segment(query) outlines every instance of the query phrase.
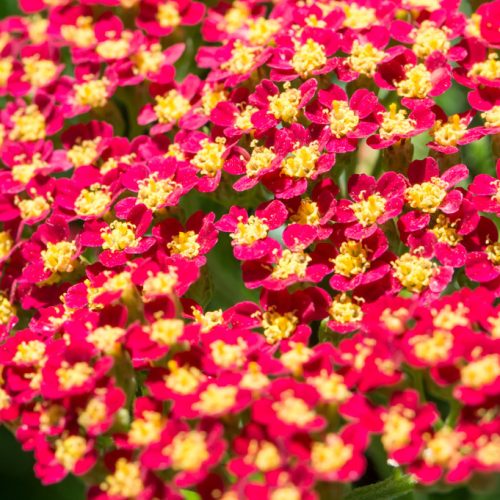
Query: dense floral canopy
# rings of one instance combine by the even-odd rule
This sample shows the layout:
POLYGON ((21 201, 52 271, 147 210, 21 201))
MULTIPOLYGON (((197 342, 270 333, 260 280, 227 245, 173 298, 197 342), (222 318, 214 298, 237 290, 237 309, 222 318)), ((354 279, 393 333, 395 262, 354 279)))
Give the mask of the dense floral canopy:
POLYGON ((245 0, 210 2, 184 0, 18 0, 24 14, 0 20, 0 421, 10 428, 25 450, 34 452, 36 475, 47 485, 74 474, 86 482, 91 500, 208 498, 212 499, 313 500, 354 495, 358 486, 394 474, 394 488, 464 483, 500 472, 500 244, 498 240, 500 198, 500 136, 500 1, 471 3, 454 0, 245 0), (469 165, 465 152, 475 143, 487 153, 488 166, 469 165), (467 96, 463 109, 451 114, 447 105, 458 90, 467 96))

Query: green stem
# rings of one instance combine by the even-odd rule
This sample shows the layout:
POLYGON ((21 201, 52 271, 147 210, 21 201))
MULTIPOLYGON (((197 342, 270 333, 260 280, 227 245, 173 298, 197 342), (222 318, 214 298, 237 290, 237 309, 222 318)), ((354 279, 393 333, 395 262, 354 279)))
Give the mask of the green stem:
POLYGON ((400 498, 413 490, 415 483, 414 479, 410 476, 404 475, 399 477, 392 477, 374 484, 354 489, 350 493, 345 496, 345 500, 388 500, 400 498))

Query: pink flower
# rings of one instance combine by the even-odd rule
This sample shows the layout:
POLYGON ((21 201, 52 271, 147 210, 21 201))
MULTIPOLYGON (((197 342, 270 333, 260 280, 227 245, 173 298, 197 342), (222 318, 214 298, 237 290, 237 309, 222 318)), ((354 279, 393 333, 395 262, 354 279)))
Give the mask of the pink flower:
POLYGON ((365 89, 356 90, 349 101, 347 94, 341 87, 334 85, 327 89, 319 91, 318 100, 313 102, 306 110, 306 115, 313 123, 324 125, 327 152, 342 153, 355 151, 359 139, 369 136, 377 129, 377 124, 369 119, 379 103, 375 94, 365 89))

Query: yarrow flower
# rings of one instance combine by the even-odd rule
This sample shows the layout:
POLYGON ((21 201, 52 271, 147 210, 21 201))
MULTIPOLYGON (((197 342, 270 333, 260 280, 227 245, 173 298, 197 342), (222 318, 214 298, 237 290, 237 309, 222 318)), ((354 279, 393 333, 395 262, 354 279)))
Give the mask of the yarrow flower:
MULTIPOLYGON (((19 13, 0 19, 0 421, 26 451, 33 453, 35 474, 45 486, 75 475, 90 500, 222 499, 316 500, 326 498, 386 498, 446 490, 453 497, 491 488, 500 469, 500 250, 498 220, 500 213, 500 1, 416 0, 226 1, 158 0, 18 0, 19 13)), ((2 14, 16 2, 2 2, 2 14)))

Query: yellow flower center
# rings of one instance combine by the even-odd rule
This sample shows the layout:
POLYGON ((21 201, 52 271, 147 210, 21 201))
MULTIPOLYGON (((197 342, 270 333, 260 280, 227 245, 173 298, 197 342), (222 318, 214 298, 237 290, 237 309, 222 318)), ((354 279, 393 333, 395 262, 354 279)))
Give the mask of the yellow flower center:
POLYGON ((253 130, 254 126, 251 120, 252 115, 258 110, 255 106, 246 105, 240 112, 236 112, 235 127, 241 130, 253 130))
POLYGON ((228 368, 232 366, 242 367, 246 359, 245 352, 248 347, 244 340, 240 336, 238 339, 237 344, 228 344, 220 339, 215 341, 210 344, 210 350, 212 358, 217 365, 224 368, 228 368))
POLYGON ((299 427, 304 427, 316 417, 314 410, 310 409, 303 399, 294 397, 292 392, 286 391, 281 396, 280 400, 273 403, 272 407, 275 412, 277 417, 282 421, 288 424, 294 424, 299 427))
POLYGON ((442 214, 437 217, 435 224, 431 230, 437 238, 439 242, 445 243, 453 247, 454 247, 464 238, 457 233, 456 227, 456 222, 452 223, 450 222, 449 218, 442 214))
POLYGON ((346 445, 341 438, 334 434, 328 434, 325 439, 325 442, 314 442, 311 451, 311 461, 312 467, 316 472, 325 474, 335 472, 342 468, 353 456, 353 445, 346 445))
POLYGON ((167 248, 169 248, 172 254, 176 254, 181 255, 187 258, 194 258, 198 256, 201 247, 197 240, 197 235, 194 231, 190 231, 184 232, 180 232, 176 235, 173 236, 172 241, 167 244, 167 248))
POLYGON ((13 61, 12 57, 6 57, 0 59, 0 85, 1 87, 5 87, 12 73, 13 65, 13 61))
POLYGON ((305 225, 318 225, 320 222, 320 217, 319 208, 316 202, 313 202, 310 198, 306 197, 301 199, 297 212, 290 217, 290 220, 295 223, 305 225))
POLYGON ((261 323, 266 340, 269 344, 273 344, 279 341, 290 337, 293 333, 299 321, 297 317, 291 312, 287 312, 283 314, 278 313, 275 309, 269 309, 263 313, 261 323))
POLYGON ((405 253, 399 258, 392 262, 392 264, 394 271, 394 275, 403 286, 412 292, 419 293, 428 286, 435 270, 435 264, 430 260, 420 256, 405 253))
POLYGON ((380 216, 384 214, 386 205, 386 199, 376 193, 351 205, 351 207, 356 217, 362 226, 366 227, 375 223, 380 216))
POLYGON ((14 126, 10 132, 9 137, 11 140, 16 141, 30 142, 45 139, 46 135, 46 123, 43 115, 35 104, 30 104, 24 108, 20 108, 14 112, 11 118, 14 126))
POLYGON ((334 265, 335 273, 339 274, 348 278, 355 276, 364 272, 369 268, 370 264, 366 250, 360 242, 352 240, 341 243, 340 252, 332 261, 334 265))
POLYGON ((137 197, 138 202, 143 204, 152 211, 157 211, 166 203, 169 197, 175 190, 180 188, 181 186, 170 178, 164 179, 158 179, 158 174, 155 172, 148 177, 139 181, 138 184, 139 189, 137 197))
POLYGON ((487 60, 480 62, 474 63, 472 67, 468 72, 468 76, 473 78, 479 76, 491 80, 496 80, 500 78, 500 62, 498 59, 498 54, 494 52, 489 55, 487 60))
POLYGON ((88 188, 83 189, 75 201, 75 212, 79 215, 83 216, 94 215, 101 215, 107 208, 111 201, 111 195, 107 186, 101 185, 99 183, 95 183, 88 188))
POLYGON ((60 272, 58 273, 68 272, 72 272, 74 268, 74 256, 77 250, 74 242, 62 241, 55 243, 47 242, 47 248, 41 252, 41 256, 44 263, 44 269, 53 273, 60 272))
POLYGON ((397 82, 394 82, 398 95, 403 97, 414 98, 425 98, 432 88, 431 75, 424 64, 418 64, 414 66, 409 65, 405 67, 406 73, 406 78, 397 82))
POLYGON ((155 97, 156 103, 154 107, 154 111, 158 119, 159 123, 167 123, 176 122, 190 110, 191 106, 189 100, 184 97, 177 90, 172 89, 163 96, 159 95, 155 97))
POLYGON ((143 293, 144 297, 149 298, 161 295, 169 295, 173 293, 174 289, 178 282, 178 276, 175 269, 171 268, 168 272, 159 272, 155 274, 150 274, 143 285, 143 293))
POLYGON ((450 466, 459 457, 459 449, 461 446, 463 441, 462 434, 448 427, 444 427, 436 432, 433 438, 429 437, 422 454, 425 462, 430 465, 438 465, 444 467, 450 466))
POLYGON ((42 87, 48 84, 55 76, 57 71, 57 66, 52 60, 40 59, 40 55, 34 55, 22 59, 24 74, 22 79, 28 81, 34 87, 42 87))
POLYGON ((496 266, 500 265, 500 242, 496 242, 496 243, 491 244, 486 247, 486 253, 489 260, 496 266))
POLYGON ((6 257, 9 253, 14 245, 14 241, 8 231, 0 231, 0 259, 2 259, 6 257))
POLYGON ((271 150, 273 149, 262 146, 256 146, 252 151, 251 156, 246 165, 246 173, 249 177, 253 177, 259 174, 260 171, 265 169, 269 167, 277 155, 271 150))
POLYGON ((461 121, 459 115, 455 114, 449 118, 447 123, 442 123, 439 119, 434 125, 430 132, 431 135, 437 143, 443 146, 455 146, 460 139, 464 136, 467 130, 467 125, 461 121))
POLYGON ((424 20, 418 28, 413 31, 411 35, 414 41, 414 44, 412 48, 413 52, 420 58, 424 59, 436 50, 446 55, 449 50, 451 45, 447 36, 447 28, 441 29, 437 28, 432 21, 424 20))
POLYGON ((496 105, 489 110, 483 113, 481 113, 481 117, 485 120, 485 127, 495 128, 500 127, 500 105, 496 105))
POLYGON ((84 385, 94 372, 93 368, 87 362, 78 362, 72 365, 65 361, 63 361, 60 368, 56 372, 60 386, 65 390, 69 390, 84 385))
POLYGON ((291 276, 294 275, 300 278, 305 278, 307 267, 312 258, 301 250, 292 252, 291 250, 285 249, 275 266, 272 273, 272 277, 276 279, 286 279, 291 276))
POLYGON ((40 341, 36 340, 22 341, 17 347, 16 353, 13 359, 14 362, 19 363, 24 363, 37 364, 41 363, 45 356, 46 347, 44 343, 40 341))
POLYGON ((111 497, 115 496, 130 499, 137 498, 144 490, 144 484, 141 478, 141 470, 140 465, 134 462, 130 462, 125 458, 122 457, 117 460, 114 473, 107 476, 104 481, 100 484, 100 489, 105 492, 111 497))
POLYGON ((289 81, 285 86, 285 91, 279 94, 272 96, 268 96, 269 104, 269 111, 276 119, 291 123, 296 121, 300 111, 298 107, 302 98, 301 93, 298 89, 290 88, 289 81))
POLYGON ((405 198, 410 206, 428 213, 434 213, 439 207, 446 196, 446 191, 447 183, 438 177, 434 177, 429 181, 425 181, 420 184, 416 184, 406 189, 405 194, 405 198))
POLYGON ((75 168, 87 165, 92 165, 98 156, 98 147, 102 138, 98 137, 91 140, 76 141, 78 142, 66 153, 68 158, 75 168))
POLYGON ((81 106, 89 106, 92 108, 97 108, 104 107, 108 101, 108 86, 109 82, 107 78, 90 80, 74 86, 75 92, 75 103, 81 106))
MULTIPOLYGON (((27 19, 28 23, 28 33, 29 37, 33 44, 37 45, 42 43, 47 40, 47 29, 49 25, 48 19, 43 18, 37 15, 27 19)), ((2 44, 0 43, 0 49, 2 44)))
POLYGON ((231 59, 225 62, 221 65, 221 69, 226 70, 234 74, 244 74, 249 72, 254 66, 256 58, 256 54, 259 49, 258 48, 244 45, 240 40, 236 40, 231 51, 231 59))
POLYGON ((267 19, 263 17, 256 18, 258 19, 253 18, 248 21, 248 39, 251 44, 262 46, 269 42, 274 35, 280 30, 281 26, 278 20, 274 19, 267 19))
POLYGON ((476 455, 477 459, 483 464, 489 467, 493 466, 497 466, 500 462, 500 435, 494 434, 489 442, 485 439, 479 439, 478 441, 479 446, 476 455))
POLYGON ((185 395, 194 393, 202 382, 206 379, 205 375, 196 367, 186 366, 179 367, 174 360, 169 360, 168 365, 171 372, 170 374, 164 377, 164 381, 167 388, 179 394, 185 395))
POLYGON ((373 76, 376 71, 378 63, 384 59, 386 55, 384 51, 376 49, 370 42, 362 45, 356 40, 354 40, 350 56, 347 58, 347 62, 351 69, 361 74, 369 76, 373 76))
POLYGON ((330 122, 330 129, 335 137, 340 138, 355 130, 359 123, 359 118, 357 114, 354 110, 350 109, 349 104, 345 101, 334 100, 332 103, 332 109, 329 114, 330 122))
POLYGON ((342 324, 361 321, 363 314, 362 309, 360 305, 352 300, 353 299, 344 293, 335 296, 329 309, 329 314, 332 320, 342 324))
POLYGON ((164 454, 170 456, 172 463, 173 470, 184 471, 195 471, 199 470, 203 463, 208 460, 210 456, 206 440, 206 435, 204 432, 192 430, 194 431, 182 432, 176 435, 169 446, 162 450, 164 454))
POLYGON ((109 60, 115 60, 124 58, 128 55, 130 48, 130 44, 129 37, 125 32, 120 39, 112 39, 103 41, 98 44, 96 48, 96 53, 103 58, 109 60))
POLYGON ((281 354, 280 360, 284 366, 290 370, 295 376, 301 375, 302 371, 302 365, 308 361, 311 357, 313 355, 313 351, 305 344, 301 342, 290 342, 291 349, 286 352, 281 354))
POLYGON ((74 435, 64 438, 58 439, 55 444, 55 458, 66 470, 73 471, 77 462, 84 457, 87 447, 87 442, 83 437, 74 435))
POLYGON ((316 173, 316 163, 320 156, 318 143, 314 142, 309 145, 300 147, 292 152, 282 163, 281 173, 287 176, 297 178, 310 178, 316 173))
POLYGON ((105 325, 95 329, 87 336, 87 340, 98 349, 107 355, 115 355, 119 353, 121 347, 120 340, 124 335, 125 331, 119 327, 114 327, 110 325, 105 325))
POLYGON ((214 415, 228 411, 236 403, 236 396, 238 392, 238 388, 234 386, 219 386, 215 384, 211 384, 199 395, 199 401, 193 405, 193 409, 200 411, 204 414, 209 415, 214 415))
POLYGON ((208 311, 203 314, 201 311, 193 307, 192 312, 195 322, 201 326, 201 333, 206 333, 212 330, 216 326, 224 324, 223 311, 220 309, 212 311, 208 311))
POLYGON ((205 115, 209 115, 218 103, 227 101, 227 94, 225 90, 221 87, 217 87, 213 89, 209 87, 204 87, 201 99, 202 110, 205 115))
POLYGON ((8 324, 11 319, 15 316, 16 312, 15 308, 5 296, 0 295, 0 325, 4 325, 8 324))
POLYGON ((157 11, 156 18, 161 27, 166 28, 174 28, 178 26, 181 22, 181 17, 178 8, 177 3, 168 1, 167 2, 159 5, 157 11))
POLYGON ((470 311, 463 303, 458 303, 455 309, 450 305, 448 304, 438 311, 433 309, 431 312, 433 316, 433 323, 435 327, 451 331, 456 326, 468 326, 470 322, 468 315, 470 311))
POLYGON ((281 464, 281 457, 278 448, 273 444, 267 441, 263 441, 259 442, 253 439, 249 444, 248 450, 244 460, 247 463, 252 463, 262 472, 266 472, 277 469, 281 464))
POLYGON ((294 55, 291 62, 293 69, 303 78, 305 78, 312 74, 312 72, 325 66, 327 59, 324 46, 310 38, 303 44, 296 42, 294 55))
POLYGON ((23 199, 15 198, 15 205, 19 208, 20 212, 21 218, 24 219, 36 218, 40 216, 46 211, 50 209, 49 201, 53 200, 47 199, 42 196, 36 196, 33 198, 23 199))
POLYGON ((430 335, 419 335, 414 337, 410 340, 410 344, 413 345, 414 351, 416 356, 421 359, 431 363, 435 363, 447 359, 449 353, 453 346, 453 337, 450 332, 443 330, 436 330, 430 335))
POLYGON ((407 111, 403 109, 397 110, 397 106, 395 103, 391 103, 389 107, 389 111, 382 113, 382 123, 380 126, 379 134, 383 140, 389 139, 394 135, 399 135, 404 136, 414 130, 416 124, 415 120, 406 117, 407 111))
POLYGON ((236 0, 232 5, 227 11, 224 16, 225 25, 225 29, 229 34, 233 33, 244 26, 248 19, 251 13, 249 8, 247 4, 242 1, 236 0))
POLYGON ((201 174, 211 177, 215 176, 224 166, 224 162, 223 155, 226 150, 225 143, 225 139, 217 137, 215 142, 211 142, 207 139, 203 139, 201 142, 201 148, 190 162, 199 170, 201 174))
POLYGON ((332 402, 340 403, 348 399, 352 394, 348 389, 344 382, 344 378, 340 375, 335 373, 328 374, 324 369, 318 376, 308 378, 306 383, 315 387, 320 394, 323 400, 326 400, 332 402))
POLYGON ((151 325, 149 333, 151 339, 161 345, 170 346, 174 345, 182 335, 184 330, 184 323, 181 319, 173 318, 159 318, 151 325))
POLYGON ((26 160, 25 154, 15 158, 16 163, 19 159, 19 163, 17 163, 13 166, 11 171, 13 179, 24 184, 26 184, 36 175, 38 171, 48 166, 47 162, 41 159, 41 154, 36 152, 28 163, 26 160))
POLYGON ((257 241, 261 240, 267 237, 269 229, 269 226, 261 219, 253 215, 248 218, 247 223, 244 223, 240 220, 237 225, 236 231, 230 234, 230 236, 237 245, 251 245, 257 241))
POLYGON ((347 5, 347 4, 342 5, 342 7, 346 16, 343 25, 345 27, 358 30, 366 28, 372 25, 377 21, 376 10, 370 7, 359 6, 355 3, 347 5))
POLYGON ((500 375, 500 356, 497 354, 490 354, 476 361, 472 361, 461 369, 461 381, 464 386, 477 389, 494 382, 500 375))
POLYGON ((80 48, 88 48, 95 44, 97 41, 94 30, 93 23, 93 18, 90 16, 79 16, 76 21, 76 25, 63 25, 61 28, 62 37, 67 41, 72 43, 80 48))
POLYGON ((165 60, 161 45, 157 43, 153 43, 147 48, 142 46, 136 53, 131 55, 131 59, 135 65, 137 72, 141 75, 146 75, 149 73, 158 73, 165 60))
POLYGON ((115 252, 124 250, 128 248, 133 248, 138 246, 140 240, 135 237, 136 226, 130 222, 124 222, 115 220, 106 228, 101 228, 101 236, 103 240, 102 248, 106 250, 108 249, 115 252))
POLYGON ((150 444, 159 440, 166 420, 160 413, 153 411, 144 411, 142 417, 132 421, 130 429, 128 433, 128 439, 131 444, 135 446, 147 446, 150 444))
POLYGON ((78 424, 87 429, 104 422, 106 420, 108 411, 105 403, 98 397, 90 399, 85 408, 80 413, 78 419, 78 424))

